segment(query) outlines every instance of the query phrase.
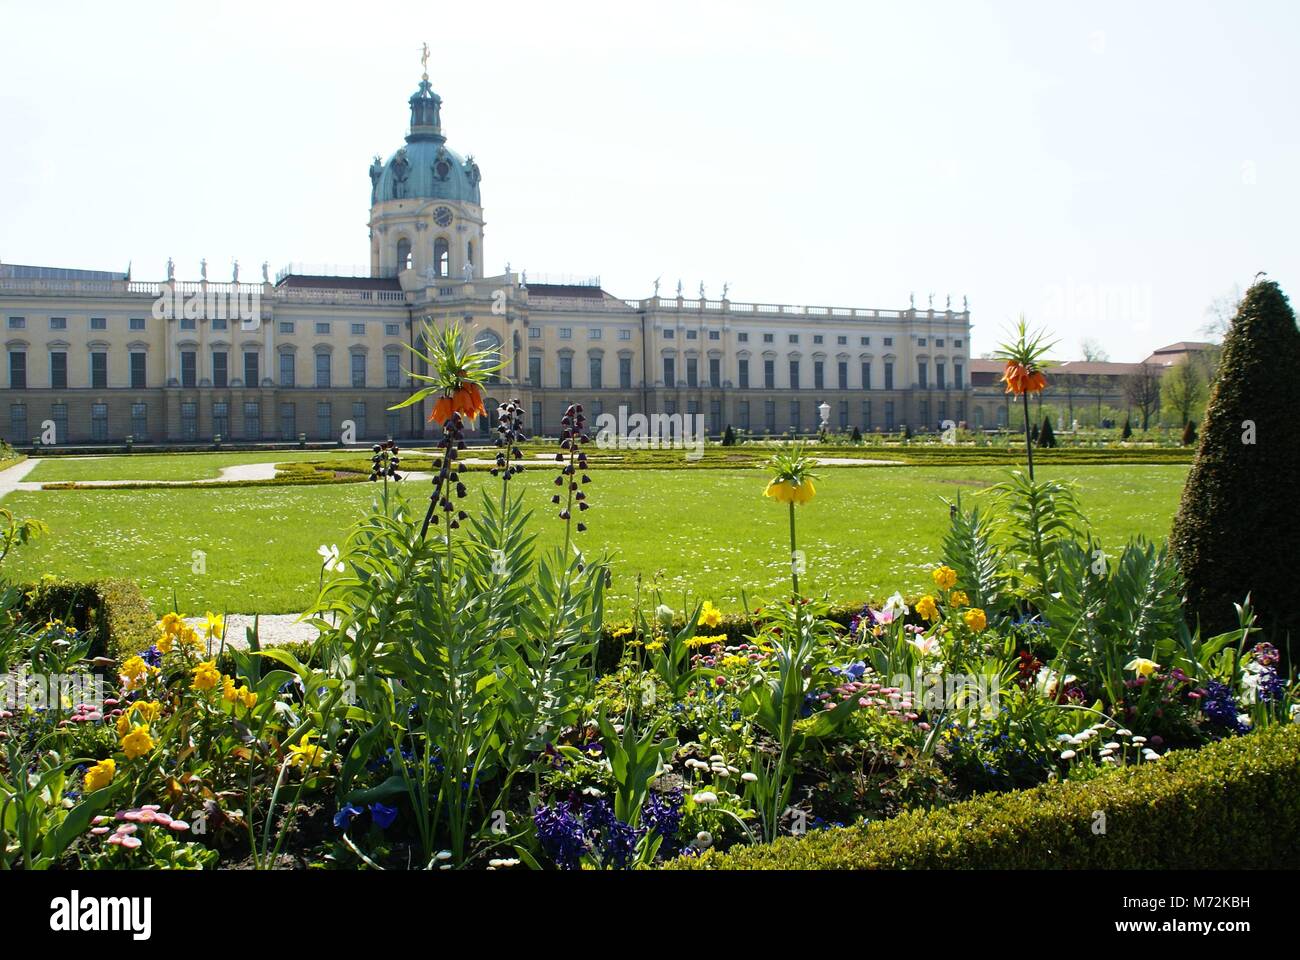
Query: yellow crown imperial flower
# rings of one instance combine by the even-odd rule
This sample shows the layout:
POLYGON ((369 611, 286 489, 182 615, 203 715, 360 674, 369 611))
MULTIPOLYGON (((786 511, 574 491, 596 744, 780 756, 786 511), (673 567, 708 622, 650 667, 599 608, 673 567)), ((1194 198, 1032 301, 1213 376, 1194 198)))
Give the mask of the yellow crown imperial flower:
POLYGON ((192 684, 192 688, 199 691, 208 691, 213 689, 222 681, 222 675, 215 665, 215 660, 209 660, 201 663, 192 670, 194 677, 192 684))
POLYGON ((942 565, 932 570, 932 577, 936 585, 942 589, 947 590, 951 589, 956 584, 957 578, 957 574, 953 569, 945 565, 942 565))
POLYGON ((816 492, 812 479, 808 478, 801 482, 793 483, 789 481, 775 479, 770 481, 764 491, 765 496, 786 504, 803 504, 808 502, 815 496, 816 492))
POLYGON ((90 792, 101 789, 111 783, 116 771, 115 761, 110 757, 97 763, 86 770, 84 778, 84 788, 86 792, 90 792))
POLYGON ((121 746, 128 759, 133 760, 146 755, 154 748, 154 742, 146 726, 142 725, 135 725, 128 734, 121 738, 121 746))

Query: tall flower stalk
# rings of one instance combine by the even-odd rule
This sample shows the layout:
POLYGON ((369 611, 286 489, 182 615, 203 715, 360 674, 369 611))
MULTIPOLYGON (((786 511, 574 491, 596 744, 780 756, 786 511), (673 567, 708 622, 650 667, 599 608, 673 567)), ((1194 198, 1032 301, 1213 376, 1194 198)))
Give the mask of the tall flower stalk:
POLYGON ((1029 409, 1029 396, 1041 393, 1048 384, 1043 370, 1051 364, 1044 357, 1055 345, 1057 341, 1046 341, 1046 330, 1029 331, 1025 318, 1022 314, 1018 320, 1014 333, 1014 339, 1001 345, 993 354, 994 358, 1004 361, 1005 367, 1001 380, 1005 385, 1005 393, 1014 394, 1023 405, 1025 439, 1029 480, 1034 480, 1033 450, 1029 409))
MULTIPOLYGON (((581 404, 572 404, 567 409, 561 423, 560 452, 556 454, 556 461, 564 464, 554 483, 565 490, 564 498, 558 493, 552 496, 552 504, 557 505, 564 504, 559 516, 566 524, 563 555, 567 563, 574 525, 573 513, 575 509, 581 514, 591 507, 584 488, 590 482, 587 456, 582 447, 592 439, 586 432, 586 419, 581 404)), ((586 530, 586 524, 580 521, 575 524, 578 533, 586 530)))
POLYGON ((808 503, 816 494, 814 483, 815 475, 812 470, 815 461, 807 456, 803 445, 796 445, 788 449, 779 451, 769 462, 772 476, 764 492, 766 496, 788 505, 789 520, 790 564, 794 600, 798 601, 800 594, 798 577, 800 564, 796 534, 795 505, 808 503))

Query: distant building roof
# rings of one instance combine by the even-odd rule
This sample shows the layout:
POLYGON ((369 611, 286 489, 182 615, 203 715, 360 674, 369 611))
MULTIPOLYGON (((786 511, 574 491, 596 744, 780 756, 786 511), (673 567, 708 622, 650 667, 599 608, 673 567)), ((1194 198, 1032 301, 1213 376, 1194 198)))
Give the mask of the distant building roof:
POLYGON ((1164 366, 1170 366, 1193 355, 1217 348, 1216 344, 1205 342, 1182 341, 1155 350, 1143 363, 1164 366))
POLYGON ((315 275, 290 274, 281 278, 275 286, 279 287, 325 289, 368 290, 400 291, 401 287, 398 278, 346 277, 315 275))
POLYGON ((103 271, 11 264, 0 264, 0 278, 31 280, 123 280, 129 278, 126 272, 103 271))
POLYGON ((565 284, 531 283, 527 287, 530 298, 536 297, 549 298, 574 298, 602 300, 610 296, 597 286, 582 284, 565 284))

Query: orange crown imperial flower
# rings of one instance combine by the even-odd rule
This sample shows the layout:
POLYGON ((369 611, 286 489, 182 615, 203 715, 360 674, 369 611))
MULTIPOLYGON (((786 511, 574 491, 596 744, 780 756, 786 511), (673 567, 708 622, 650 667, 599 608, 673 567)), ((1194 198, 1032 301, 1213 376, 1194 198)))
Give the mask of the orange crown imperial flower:
POLYGON ((480 389, 474 383, 463 383, 448 396, 442 396, 436 401, 430 418, 431 422, 444 423, 456 412, 472 424, 478 416, 486 414, 480 389))
POLYGON ((1014 361, 1008 361, 1005 366, 1004 374, 1000 381, 1006 384, 1005 393, 1020 395, 1039 393, 1046 387, 1047 381, 1042 371, 1014 361))

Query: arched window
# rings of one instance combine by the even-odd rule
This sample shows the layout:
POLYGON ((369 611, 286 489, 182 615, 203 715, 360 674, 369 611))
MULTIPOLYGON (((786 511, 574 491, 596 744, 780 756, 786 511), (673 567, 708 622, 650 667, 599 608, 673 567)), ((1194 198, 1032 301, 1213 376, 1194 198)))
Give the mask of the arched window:
POLYGON ((435 241, 434 248, 434 256, 435 276, 440 277, 447 277, 449 274, 449 246, 446 239, 440 237, 435 241))
POLYGON ((412 268, 411 244, 408 239, 403 238, 398 241, 397 248, 397 267, 399 272, 408 269, 412 268))
MULTIPOLYGON (((492 363, 500 362, 502 341, 494 332, 484 329, 475 336, 475 349, 491 353, 492 363)), ((495 384, 501 382, 500 370, 496 370, 488 375, 487 382, 495 384)))
POLYGON ((467 262, 472 266, 475 262, 474 253, 475 255, 473 240, 467 242, 467 262))

